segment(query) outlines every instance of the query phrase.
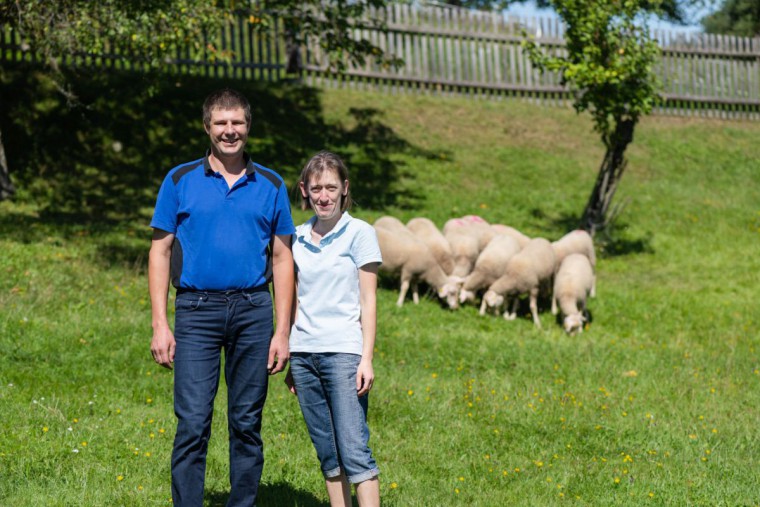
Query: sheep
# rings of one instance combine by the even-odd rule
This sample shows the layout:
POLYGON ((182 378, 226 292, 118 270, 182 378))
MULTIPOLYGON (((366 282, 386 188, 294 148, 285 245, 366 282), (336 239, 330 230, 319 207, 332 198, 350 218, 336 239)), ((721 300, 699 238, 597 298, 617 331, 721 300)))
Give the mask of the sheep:
POLYGON ((457 294, 459 285, 456 279, 447 277, 430 250, 423 242, 419 240, 405 227, 399 230, 386 228, 381 225, 375 227, 383 259, 380 269, 390 272, 400 272, 401 284, 399 297, 396 304, 402 307, 408 288, 412 285, 413 300, 415 304, 419 304, 418 279, 422 279, 436 289, 438 297, 446 301, 449 307, 453 309, 458 307, 457 294))
POLYGON ((394 217, 390 216, 382 216, 376 220, 372 225, 376 228, 381 227, 385 229, 392 230, 405 230, 406 228, 404 224, 398 219, 394 217))
POLYGON ((479 241, 477 237, 466 231, 466 227, 451 227, 445 233, 445 239, 449 242, 454 262, 454 267, 452 271, 452 275, 463 279, 471 272, 480 252, 479 241))
POLYGON ((476 261, 474 269, 465 279, 459 294, 459 301, 462 303, 474 299, 476 291, 488 287, 497 279, 505 273, 506 266, 510 258, 520 251, 520 247, 517 241, 509 235, 500 235, 493 238, 486 248, 481 252, 476 261))
POLYGON ((531 238, 514 228, 506 225, 500 224, 491 224, 491 228, 498 234, 502 235, 506 234, 514 238, 519 244, 520 248, 524 248, 531 238))
POLYGON ((491 240, 498 234, 485 219, 476 215, 465 215, 465 216, 447 221, 443 228, 444 235, 450 230, 455 229, 473 236, 478 239, 478 246, 479 252, 482 252, 491 240))
POLYGON ((424 242, 430 249, 443 270, 448 275, 452 274, 454 267, 454 260, 450 244, 432 221, 426 218, 419 217, 414 218, 407 222, 406 227, 414 233, 416 237, 424 242))
POLYGON ((594 275, 590 260, 583 254, 574 253, 566 256, 561 265, 555 277, 552 301, 552 313, 557 315, 557 302, 564 316, 563 326, 566 332, 570 334, 577 332, 582 332, 585 319, 584 312, 586 308, 586 299, 593 285, 594 275))
POLYGON ((499 308, 506 300, 506 296, 515 296, 511 313, 505 311, 504 318, 508 320, 515 320, 518 301, 517 295, 528 293, 530 298, 530 307, 534 323, 540 329, 541 325, 537 311, 537 300, 541 284, 550 281, 554 271, 555 256, 550 242, 542 238, 534 238, 519 252, 512 257, 508 262, 503 276, 493 282, 484 295, 480 313, 484 315, 487 307, 499 308))
MULTIPOLYGON (((551 243, 555 253, 555 272, 559 269, 565 257, 571 254, 576 253, 583 254, 589 259, 592 269, 595 270, 596 260, 593 241, 589 233, 583 230, 575 230, 568 233, 558 240, 551 243)), ((591 297, 595 297, 596 293, 595 276, 590 293, 591 297)))
POLYGON ((466 277, 472 270, 479 254, 484 250, 487 245, 496 234, 490 227, 486 221, 479 217, 472 215, 448 220, 444 226, 443 231, 445 237, 450 243, 455 265, 452 274, 460 278, 466 277))

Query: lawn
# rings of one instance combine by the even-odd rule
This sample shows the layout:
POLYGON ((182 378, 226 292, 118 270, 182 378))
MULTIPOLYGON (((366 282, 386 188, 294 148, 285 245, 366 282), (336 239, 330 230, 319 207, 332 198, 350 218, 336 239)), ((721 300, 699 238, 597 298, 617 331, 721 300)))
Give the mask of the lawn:
MULTIPOLYGON (((379 293, 379 325, 375 365, 377 381, 370 400, 371 445, 380 465, 383 503, 390 506, 615 505, 760 505, 758 409, 760 370, 757 298, 760 288, 760 124, 648 116, 638 125, 617 201, 628 203, 612 234, 598 249, 598 297, 590 301, 591 323, 580 336, 566 336, 544 304, 539 331, 525 313, 516 321, 479 316, 475 305, 448 312, 429 295, 418 305, 395 306, 395 281, 384 276, 379 293)), ((117 206, 108 221, 51 211, 38 203, 41 189, 30 184, 15 203, 0 203, 0 414, 0 505, 167 505, 170 501, 169 464, 174 427, 171 372, 154 365, 148 348, 151 334, 146 271, 150 206, 117 206)), ((554 240, 573 228, 591 190, 603 150, 587 116, 512 100, 494 101, 336 89, 310 94, 307 113, 287 88, 265 95, 314 121, 311 129, 288 129, 268 118, 263 129, 253 128, 251 150, 265 166, 280 169, 291 186, 299 167, 320 144, 346 154, 358 194, 354 215, 369 221, 387 213, 403 219, 426 215, 440 225, 449 218, 470 213, 554 240)), ((327 506, 321 474, 295 399, 285 388, 281 375, 272 378, 264 423, 266 462, 260 500, 262 506, 327 506)), ((219 389, 207 470, 207 505, 224 505, 228 485, 225 390, 219 389)), ((130 198, 151 200, 165 167, 151 167, 152 179, 130 198)), ((160 132, 166 118, 142 118, 144 132, 160 132)), ((204 145, 199 121, 193 147, 204 145)), ((22 150, 15 142, 8 158, 22 150)), ((293 211, 299 223, 307 215, 293 211)))

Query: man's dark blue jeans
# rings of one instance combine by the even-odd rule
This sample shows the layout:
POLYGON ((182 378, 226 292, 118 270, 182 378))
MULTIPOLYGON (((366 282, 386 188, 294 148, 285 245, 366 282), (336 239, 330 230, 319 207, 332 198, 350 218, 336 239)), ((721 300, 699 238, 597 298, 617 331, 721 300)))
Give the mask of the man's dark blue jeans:
POLYGON ((172 494, 174 506, 203 506, 206 454, 210 437, 214 398, 218 388, 221 365, 221 350, 225 353, 224 375, 228 388, 228 417, 231 491, 227 506, 254 506, 264 461, 263 446, 260 434, 263 409, 267 393, 268 378, 267 365, 269 346, 273 331, 272 300, 266 285, 252 290, 223 292, 179 291, 176 297, 174 379, 174 405, 178 423, 172 456, 172 494))

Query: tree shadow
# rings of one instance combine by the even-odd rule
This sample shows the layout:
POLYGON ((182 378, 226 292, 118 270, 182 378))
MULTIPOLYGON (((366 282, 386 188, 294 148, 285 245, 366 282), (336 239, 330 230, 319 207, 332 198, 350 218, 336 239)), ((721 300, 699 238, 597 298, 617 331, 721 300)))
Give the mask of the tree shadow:
MULTIPOLYGON (((257 502, 260 505, 268 507, 324 507, 330 503, 321 501, 315 496, 307 491, 296 489, 286 483, 276 483, 272 484, 260 484, 257 502)), ((211 491, 207 491, 204 496, 204 504, 208 507, 226 507, 230 492, 211 491)))
MULTIPOLYGON (((268 83, 197 76, 131 72, 115 69, 65 69, 67 82, 79 102, 72 107, 41 68, 26 62, 5 65, 0 74, 0 124, 12 177, 19 191, 18 201, 32 203, 41 211, 35 219, 45 226, 27 231, 28 221, 13 227, 13 218, 7 218, 0 226, 14 237, 29 241, 42 235, 66 237, 71 234, 105 234, 126 222, 145 225, 145 238, 158 188, 171 167, 203 156, 209 143, 201 122, 201 104, 208 93, 226 85, 245 93, 251 103, 253 121, 247 149, 254 160, 277 171, 292 189, 303 165, 315 153, 326 148, 342 156, 350 169, 353 195, 360 208, 418 207, 423 199, 412 174, 398 156, 428 158, 437 156, 406 141, 385 124, 380 111, 371 107, 350 109, 349 126, 326 119, 320 90, 290 83, 268 83)), ((120 261, 135 261, 140 255, 134 248, 113 242, 103 251, 104 257, 120 261)))
MULTIPOLYGON (((652 244, 654 235, 650 232, 640 237, 630 237, 628 224, 619 219, 610 227, 597 233, 594 238, 597 254, 603 258, 608 258, 642 254, 652 254, 656 252, 652 244)), ((550 218, 541 209, 533 209, 530 215, 540 220, 548 222, 548 228, 551 235, 557 239, 563 235, 578 228, 580 221, 578 216, 567 213, 563 213, 556 217, 550 218)))

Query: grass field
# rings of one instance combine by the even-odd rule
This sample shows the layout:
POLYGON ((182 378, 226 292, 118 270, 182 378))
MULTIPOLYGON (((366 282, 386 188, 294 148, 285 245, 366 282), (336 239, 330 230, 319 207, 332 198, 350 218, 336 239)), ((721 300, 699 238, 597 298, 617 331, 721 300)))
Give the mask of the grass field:
MULTIPOLYGON (((580 336, 566 336, 545 307, 540 315, 545 329, 537 330, 526 315, 513 322, 479 315, 472 305, 454 312, 444 310, 431 297, 396 309, 394 281, 384 278, 379 294, 379 327, 375 365, 377 381, 370 400, 371 445, 382 470, 380 486, 385 506, 621 505, 760 506, 759 456, 760 342, 757 298, 760 288, 760 124, 650 117, 642 120, 628 154, 631 161, 616 199, 629 202, 610 241, 598 253, 598 297, 589 303, 593 322, 580 336)), ((155 365, 149 355, 150 320, 145 269, 150 232, 147 217, 102 223, 48 220, 29 202, 0 203, 0 392, 0 506, 72 506, 167 505, 170 501, 169 463, 174 426, 171 373, 155 365)), ((496 102, 334 90, 318 96, 325 129, 365 134, 364 138, 393 140, 375 151, 344 141, 342 151, 353 156, 354 180, 366 179, 354 215, 370 221, 387 212, 404 220, 425 215, 440 224, 450 217, 471 213, 519 228, 529 235, 556 239, 572 227, 590 192, 603 151, 587 116, 513 101, 496 102), (381 156, 390 172, 370 173, 373 159, 381 156), (355 112, 373 108, 371 123, 355 112)), ((272 379, 264 424, 266 462, 259 504, 265 506, 326 506, 321 474, 295 399, 286 391, 281 375, 272 379)), ((226 399, 222 388, 217 403, 207 471, 207 505, 224 505, 227 489, 226 399)), ((305 160, 260 160, 269 167, 296 167, 305 160)), ((292 184, 294 171, 283 172, 292 184)))

